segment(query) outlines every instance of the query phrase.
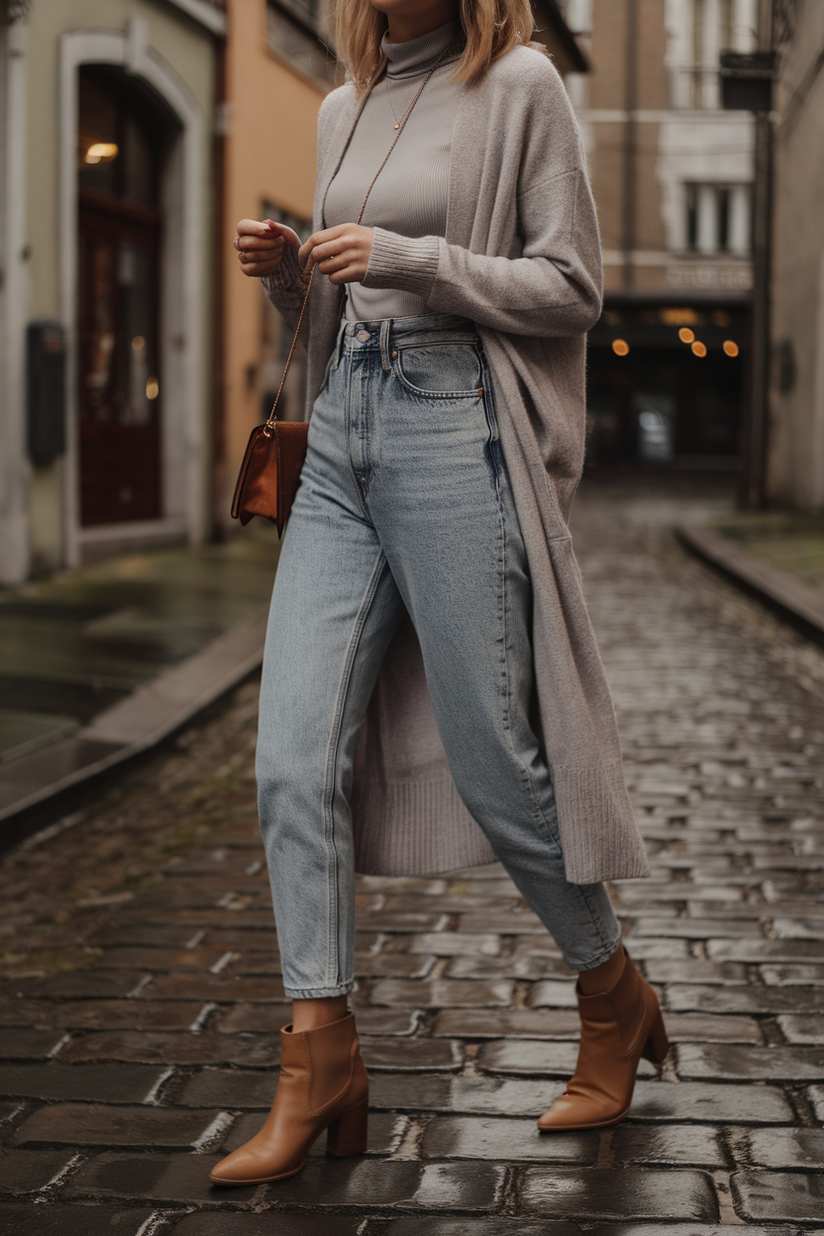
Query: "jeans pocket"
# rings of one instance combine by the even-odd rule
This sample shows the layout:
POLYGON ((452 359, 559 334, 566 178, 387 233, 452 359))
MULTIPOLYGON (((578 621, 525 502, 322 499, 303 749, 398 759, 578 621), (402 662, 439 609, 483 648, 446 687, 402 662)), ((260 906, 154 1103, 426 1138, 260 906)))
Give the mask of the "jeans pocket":
POLYGON ((399 348, 395 363, 395 373, 404 387, 415 395, 429 399, 478 399, 483 393, 484 366, 478 346, 468 342, 424 344, 399 348))

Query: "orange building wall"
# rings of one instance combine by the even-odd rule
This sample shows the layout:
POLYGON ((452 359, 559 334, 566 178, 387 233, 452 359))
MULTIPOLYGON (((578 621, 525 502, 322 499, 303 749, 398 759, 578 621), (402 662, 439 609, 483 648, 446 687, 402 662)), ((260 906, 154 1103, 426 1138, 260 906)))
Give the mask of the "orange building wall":
POLYGON ((232 487, 249 433, 260 419, 261 393, 259 369, 262 325, 262 294, 259 281, 242 275, 232 244, 238 220, 245 217, 260 218, 264 199, 300 216, 311 218, 316 169, 316 116, 325 92, 279 62, 266 43, 266 0, 227 0, 229 31, 226 55, 226 97, 229 104, 229 130, 225 146, 223 233, 224 271, 225 440, 224 497, 218 499, 218 519, 226 525, 232 487))

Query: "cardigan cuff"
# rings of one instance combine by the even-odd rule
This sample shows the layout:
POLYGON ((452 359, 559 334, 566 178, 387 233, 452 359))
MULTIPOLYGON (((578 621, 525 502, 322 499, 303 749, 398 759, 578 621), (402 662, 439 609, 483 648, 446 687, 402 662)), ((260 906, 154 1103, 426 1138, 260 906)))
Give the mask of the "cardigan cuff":
POLYGON ((261 277, 261 282, 267 295, 276 307, 292 308, 295 302, 302 303, 304 289, 300 283, 302 271, 298 257, 298 251, 286 243, 281 263, 274 270, 261 277))
POLYGON ((409 292, 428 300, 439 266, 439 236, 408 238, 375 226, 373 230, 372 248, 367 270, 361 282, 364 287, 389 289, 409 292))

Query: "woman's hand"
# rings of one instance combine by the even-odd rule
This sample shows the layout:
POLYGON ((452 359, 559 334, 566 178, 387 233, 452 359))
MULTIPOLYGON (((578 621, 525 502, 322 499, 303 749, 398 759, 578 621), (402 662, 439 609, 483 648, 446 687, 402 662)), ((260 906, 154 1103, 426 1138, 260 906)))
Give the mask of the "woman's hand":
POLYGON ((299 254, 300 261, 307 273, 316 263, 321 273, 328 276, 331 283, 336 285, 362 281, 367 269, 372 247, 373 229, 352 223, 348 223, 314 233, 301 248, 299 254))
POLYGON ((300 245, 299 237, 292 229, 268 219, 260 222, 244 218, 238 224, 234 246, 237 251, 243 273, 251 277, 259 277, 270 273, 280 265, 287 244, 297 250, 300 245))

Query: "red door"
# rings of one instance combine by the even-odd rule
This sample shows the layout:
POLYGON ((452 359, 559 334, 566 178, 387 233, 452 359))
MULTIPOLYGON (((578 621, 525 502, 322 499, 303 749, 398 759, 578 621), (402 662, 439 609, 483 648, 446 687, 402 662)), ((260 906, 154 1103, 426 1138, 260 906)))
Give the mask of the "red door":
POLYGON ((156 143, 136 104, 133 108, 118 81, 87 74, 81 76, 79 163, 79 376, 81 523, 87 526, 157 518, 161 515, 160 452, 161 381, 158 359, 158 306, 160 215, 156 208, 156 143))

